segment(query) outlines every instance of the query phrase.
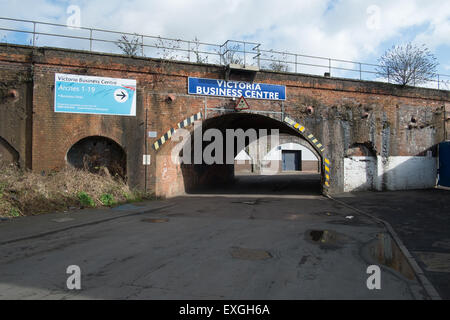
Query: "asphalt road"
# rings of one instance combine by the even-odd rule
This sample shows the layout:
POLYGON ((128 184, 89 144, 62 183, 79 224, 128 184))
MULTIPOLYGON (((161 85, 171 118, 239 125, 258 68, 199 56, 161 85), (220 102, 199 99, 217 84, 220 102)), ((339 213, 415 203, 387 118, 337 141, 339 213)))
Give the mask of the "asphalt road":
POLYGON ((363 192, 344 194, 334 197, 384 220, 389 222, 424 272, 426 276, 437 290, 442 299, 450 299, 450 190, 436 189, 418 190, 383 192, 363 192))
MULTIPOLYGON (((381 263, 379 250, 389 239, 383 226, 343 205, 317 194, 296 195, 288 190, 288 185, 296 186, 292 177, 283 188, 262 194, 234 192, 199 194, 103 210, 52 214, 0 223, 0 299, 428 299, 427 294, 418 281, 381 263), (66 286, 68 265, 78 265, 81 270, 81 290, 69 290, 66 286), (367 285, 367 266, 376 264, 381 267, 381 289, 368 290, 367 285)), ((273 187, 273 180, 264 177, 260 182, 273 187)))

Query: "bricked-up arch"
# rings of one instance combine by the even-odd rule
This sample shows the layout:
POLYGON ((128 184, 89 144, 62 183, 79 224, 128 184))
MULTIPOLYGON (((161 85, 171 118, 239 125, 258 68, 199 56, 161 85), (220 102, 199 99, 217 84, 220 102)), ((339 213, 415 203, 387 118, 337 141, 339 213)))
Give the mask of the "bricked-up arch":
POLYGON ((19 154, 15 148, 4 139, 0 136, 0 162, 13 163, 19 163, 19 154))
MULTIPOLYGON (((169 150, 163 149, 175 147, 175 143, 170 143, 162 146, 157 155, 160 160, 157 166, 157 172, 162 172, 161 177, 157 177, 157 182, 161 187, 161 194, 172 195, 183 192, 189 193, 195 190, 199 186, 205 186, 209 184, 223 184, 232 181, 234 176, 234 164, 180 164, 182 165, 171 164, 168 156, 169 150), (179 185, 181 180, 183 186, 179 185)), ((286 118, 282 120, 262 115, 243 112, 233 112, 210 117, 202 122, 202 131, 204 132, 210 128, 214 128, 221 131, 225 140, 226 134, 226 129, 241 129, 245 131, 248 129, 267 129, 270 135, 270 129, 278 129, 281 134, 287 134, 301 137, 318 153, 321 166, 322 186, 325 190, 329 184, 329 160, 323 155, 324 147, 310 132, 290 118, 286 118)), ((191 150, 194 150, 195 136, 194 127, 191 125, 191 150)), ((242 150, 235 149, 234 157, 242 150)), ((203 150, 209 142, 203 142, 203 150)), ((251 142, 246 141, 246 146, 251 142)))
POLYGON ((126 180, 126 153, 122 147, 114 141, 108 138, 101 136, 90 136, 82 139, 75 143, 67 152, 67 162, 76 168, 89 170, 91 172, 97 173, 106 168, 111 175, 120 177, 126 180))

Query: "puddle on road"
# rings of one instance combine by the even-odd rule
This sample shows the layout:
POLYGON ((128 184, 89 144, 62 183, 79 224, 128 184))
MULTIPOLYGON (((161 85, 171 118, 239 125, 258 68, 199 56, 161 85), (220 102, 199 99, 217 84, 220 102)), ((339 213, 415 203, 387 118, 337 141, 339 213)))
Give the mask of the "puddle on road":
POLYGON ((231 247, 230 253, 232 257, 236 259, 251 260, 264 260, 272 258, 272 256, 268 251, 257 249, 252 249, 237 247, 231 247))
POLYGON ((324 242, 324 235, 329 233, 325 230, 314 230, 310 231, 310 236, 312 241, 318 242, 319 241, 324 242))
POLYGON ((343 234, 337 232, 333 230, 307 230, 305 234, 305 240, 312 243, 319 244, 321 249, 338 249, 342 247, 351 240, 349 237, 343 234))
POLYGON ((371 256, 378 262, 384 265, 397 271, 407 278, 411 280, 415 279, 415 275, 413 270, 408 261, 401 251, 396 243, 389 234, 385 233, 378 233, 375 242, 371 245, 370 250, 371 256))
POLYGON ((167 222, 170 220, 167 218, 148 218, 140 220, 143 222, 154 223, 162 223, 167 222))
MULTIPOLYGON (((374 241, 369 244, 369 252, 372 259, 381 264, 395 270, 407 278, 412 280, 415 279, 415 274, 407 259, 405 257, 396 243, 388 233, 379 233, 374 241)), ((307 230, 305 234, 305 239, 312 243, 319 244, 321 249, 339 249, 351 240, 348 236, 345 235, 332 230, 307 230)), ((450 260, 450 254, 449 256, 449 262, 450 260)))

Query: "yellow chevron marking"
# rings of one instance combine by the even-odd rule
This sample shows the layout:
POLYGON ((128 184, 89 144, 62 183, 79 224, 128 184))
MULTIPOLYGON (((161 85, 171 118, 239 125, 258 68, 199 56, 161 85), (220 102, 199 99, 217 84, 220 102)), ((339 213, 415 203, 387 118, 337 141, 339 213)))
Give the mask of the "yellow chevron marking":
POLYGON ((319 141, 317 139, 313 139, 312 142, 315 143, 319 141))
POLYGON ((320 144, 317 144, 318 149, 319 148, 323 145, 319 143, 320 144))
POLYGON ((328 166, 325 166, 325 169, 328 173, 330 170, 328 166))
POLYGON ((302 126, 300 126, 299 130, 302 132, 306 129, 302 126))
POLYGON ((300 126, 297 122, 294 126, 295 129, 296 127, 296 129, 300 126))
POLYGON ((313 134, 311 134, 307 137, 310 139, 313 138, 313 134))
POLYGON ((164 144, 165 143, 165 139, 163 135, 160 139, 161 140, 161 144, 164 144))
POLYGON ((325 180, 325 184, 328 188, 329 187, 329 183, 326 181, 325 180))
POLYGON ((158 142, 155 142, 154 144, 155 150, 158 150, 159 149, 159 145, 158 142))
POLYGON ((170 129, 167 133, 169 139, 170 139, 172 134, 170 129))
POLYGON ((328 164, 330 164, 330 161, 326 158, 323 160, 328 164))
POLYGON ((327 174, 325 175, 327 180, 329 180, 329 175, 327 174))

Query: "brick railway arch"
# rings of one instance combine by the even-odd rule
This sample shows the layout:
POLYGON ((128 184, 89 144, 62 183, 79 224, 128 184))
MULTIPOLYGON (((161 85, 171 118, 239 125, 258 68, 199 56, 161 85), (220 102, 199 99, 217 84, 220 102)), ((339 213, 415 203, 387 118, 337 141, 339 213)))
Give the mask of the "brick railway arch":
MULTIPOLYGON (((234 164, 177 164, 172 162, 171 153, 176 146, 180 150, 185 142, 175 134, 177 128, 172 128, 152 145, 156 152, 156 194, 163 196, 173 196, 194 191, 199 186, 203 186, 213 183, 229 183, 234 176, 234 164)), ((259 129, 266 129, 269 135, 271 129, 278 129, 280 134, 285 134, 300 137, 318 158, 320 165, 320 187, 322 193, 327 193, 330 179, 330 161, 324 153, 325 148, 315 136, 306 128, 287 115, 282 120, 269 116, 248 112, 233 112, 216 115, 201 122, 202 137, 205 131, 212 128, 220 130, 225 141, 225 129, 232 129, 255 129, 258 133, 259 129)), ((195 136, 199 126, 193 125, 193 116, 181 122, 177 125, 189 130, 192 155, 195 149, 195 136)), ((202 142, 202 153, 205 147, 212 141, 202 142)), ((236 144, 233 159, 242 149, 237 149, 236 144)), ((251 142, 246 139, 245 148, 251 142)), ((225 159, 225 150, 223 152, 225 159)))
POLYGON ((120 144, 110 138, 97 135, 85 137, 74 143, 68 150, 66 154, 66 162, 71 166, 80 169, 85 169, 93 173, 97 173, 106 168, 111 176, 118 176, 126 180, 127 174, 127 160, 126 153, 120 144))

